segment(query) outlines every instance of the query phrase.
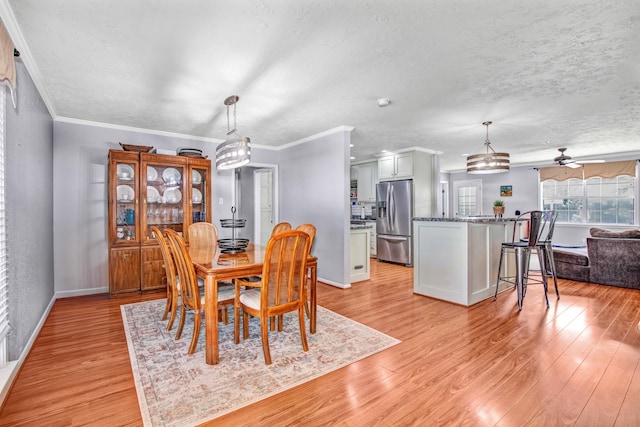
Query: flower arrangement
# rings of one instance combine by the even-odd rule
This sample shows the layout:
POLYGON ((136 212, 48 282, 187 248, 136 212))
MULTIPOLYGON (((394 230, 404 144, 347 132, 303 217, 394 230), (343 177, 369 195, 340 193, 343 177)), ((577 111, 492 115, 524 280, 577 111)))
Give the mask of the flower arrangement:
POLYGON ((501 217, 504 213, 505 209, 504 202, 503 200, 498 199, 493 202, 493 211, 495 216, 497 217, 501 217))

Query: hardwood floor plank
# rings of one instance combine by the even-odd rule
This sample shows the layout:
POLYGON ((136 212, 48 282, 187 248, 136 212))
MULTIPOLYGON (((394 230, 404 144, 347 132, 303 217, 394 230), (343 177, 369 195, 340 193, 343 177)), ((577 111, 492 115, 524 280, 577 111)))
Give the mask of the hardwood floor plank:
POLYGON ((603 371, 599 363, 593 364, 594 359, 598 360, 602 353, 607 353, 607 348, 598 347, 607 327, 617 316, 625 300, 624 293, 610 291, 605 287, 599 287, 600 295, 595 299, 591 300, 581 316, 570 326, 581 330, 575 340, 550 367, 549 375, 545 375, 545 367, 536 378, 531 378, 526 382, 527 386, 522 388, 515 403, 497 425, 511 426, 516 425, 573 425, 603 371))
MULTIPOLYGON (((355 283, 349 290, 318 284, 318 302, 324 307, 402 340, 399 345, 205 424, 218 426, 329 425, 349 426, 380 425, 572 425, 623 426, 640 425, 637 398, 640 394, 640 334, 635 329, 640 318, 640 291, 560 280, 561 300, 550 294, 550 307, 546 309, 541 286, 529 287, 522 311, 518 312, 513 289, 468 308, 413 294, 413 269, 373 261, 371 280, 355 283)), ((77 425, 142 426, 119 305, 160 297, 160 294, 123 296, 112 300, 102 295, 57 300, 14 384, 0 414, 0 426, 60 426, 77 425)))
MULTIPOLYGON (((579 426, 600 425, 613 425, 621 409, 627 391, 633 378, 634 372, 640 360, 640 354, 637 350, 640 346, 640 333, 636 330, 640 311, 640 303, 636 300, 632 299, 627 301, 620 315, 608 332, 608 339, 617 343, 616 353, 611 359, 598 385, 575 424, 579 426)), ((640 413, 640 409, 636 408, 636 412, 640 413)))

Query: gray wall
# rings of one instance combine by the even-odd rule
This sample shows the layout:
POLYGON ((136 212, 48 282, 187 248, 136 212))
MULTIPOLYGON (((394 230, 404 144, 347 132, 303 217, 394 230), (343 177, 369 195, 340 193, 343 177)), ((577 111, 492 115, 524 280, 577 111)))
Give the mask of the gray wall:
POLYGON ((9 295, 9 319, 12 330, 9 336, 8 345, 9 360, 15 360, 19 358, 40 320, 54 297, 53 206, 53 121, 23 64, 18 60, 16 64, 17 72, 17 110, 13 107, 9 94, 6 98, 6 208, 9 295))
POLYGON ((349 286, 350 282, 349 273, 349 226, 350 216, 349 193, 350 172, 349 157, 350 131, 341 131, 280 151, 280 201, 280 221, 290 222, 294 228, 301 223, 311 223, 315 225, 317 232, 312 254, 318 256, 318 277, 333 284, 349 286))
MULTIPOLYGON (((176 137, 151 134, 124 129, 117 129, 93 125, 56 121, 54 125, 55 152, 54 157, 54 199, 53 214, 55 226, 55 290, 59 297, 108 291, 107 199, 107 181, 108 149, 121 149, 119 143, 153 146, 158 149, 171 150, 186 146, 202 149, 204 154, 214 158, 217 143, 176 137)), ((230 218, 233 192, 232 171, 214 171, 212 184, 213 222, 219 225, 219 218, 230 218), (218 203, 220 198, 224 199, 222 206, 218 203)), ((264 162, 273 161, 276 156, 272 150, 252 149, 253 158, 264 162)))
POLYGON ((441 175, 441 179, 448 180, 450 193, 449 207, 450 217, 455 216, 453 199, 455 195, 453 191, 453 184, 457 181, 461 181, 478 179, 482 179, 482 215, 493 215, 492 202, 497 199, 505 200, 505 216, 511 217, 515 215, 516 210, 523 212, 538 209, 539 194, 538 177, 538 171, 531 167, 512 167, 508 172, 495 174, 469 174, 465 172, 451 173, 446 176, 441 175), (511 185, 514 194, 510 197, 506 197, 500 196, 500 186, 511 185))
MULTIPOLYGON (((55 238, 55 290, 59 297, 108 291, 108 266, 106 189, 108 154, 110 148, 120 149, 118 142, 152 146, 162 149, 175 149, 181 146, 201 148, 211 159, 214 155, 216 143, 191 140, 91 125, 56 121, 54 125, 55 149, 53 179, 55 238)), ((320 258, 318 273, 320 278, 341 285, 348 284, 348 218, 348 155, 350 136, 348 130, 339 132, 277 151, 252 147, 252 161, 259 164, 279 164, 279 204, 280 220, 291 222, 294 226, 308 222, 316 225, 318 232, 313 252, 320 258)), ((233 199, 233 171, 214 171, 212 188, 213 222, 219 225, 219 218, 230 218, 233 199)), ((230 237, 230 230, 219 229, 221 237, 230 237)), ((248 201, 243 200, 243 207, 247 208, 248 201)))

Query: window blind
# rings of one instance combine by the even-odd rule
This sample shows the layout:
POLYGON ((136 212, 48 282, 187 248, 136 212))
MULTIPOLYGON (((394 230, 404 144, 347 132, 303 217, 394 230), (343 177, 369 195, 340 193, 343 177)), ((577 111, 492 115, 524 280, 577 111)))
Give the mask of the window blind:
POLYGON ((7 335, 9 331, 9 325, 7 265, 6 231, 5 182, 5 113, 6 91, 0 85, 0 368, 4 367, 8 362, 7 347, 7 335))

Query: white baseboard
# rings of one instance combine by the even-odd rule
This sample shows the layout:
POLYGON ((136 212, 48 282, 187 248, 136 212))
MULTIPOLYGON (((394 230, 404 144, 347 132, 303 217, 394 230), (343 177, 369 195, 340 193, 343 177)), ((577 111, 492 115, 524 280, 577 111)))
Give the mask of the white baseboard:
POLYGON ((63 291, 59 291, 55 293, 56 298, 65 298, 79 296, 91 295, 96 294, 109 293, 109 287, 101 287, 99 288, 81 289, 77 290, 63 291))
POLYGON ((320 282, 336 287, 343 289, 351 288, 351 284, 349 283, 344 284, 335 282, 322 278, 319 277, 317 280, 320 282))
POLYGON ((1 407, 8 394, 12 384, 33 345, 49 314, 56 300, 56 296, 54 295, 44 312, 35 328, 18 360, 8 362, 7 366, 1 369, 0 370, 0 407, 1 407))

